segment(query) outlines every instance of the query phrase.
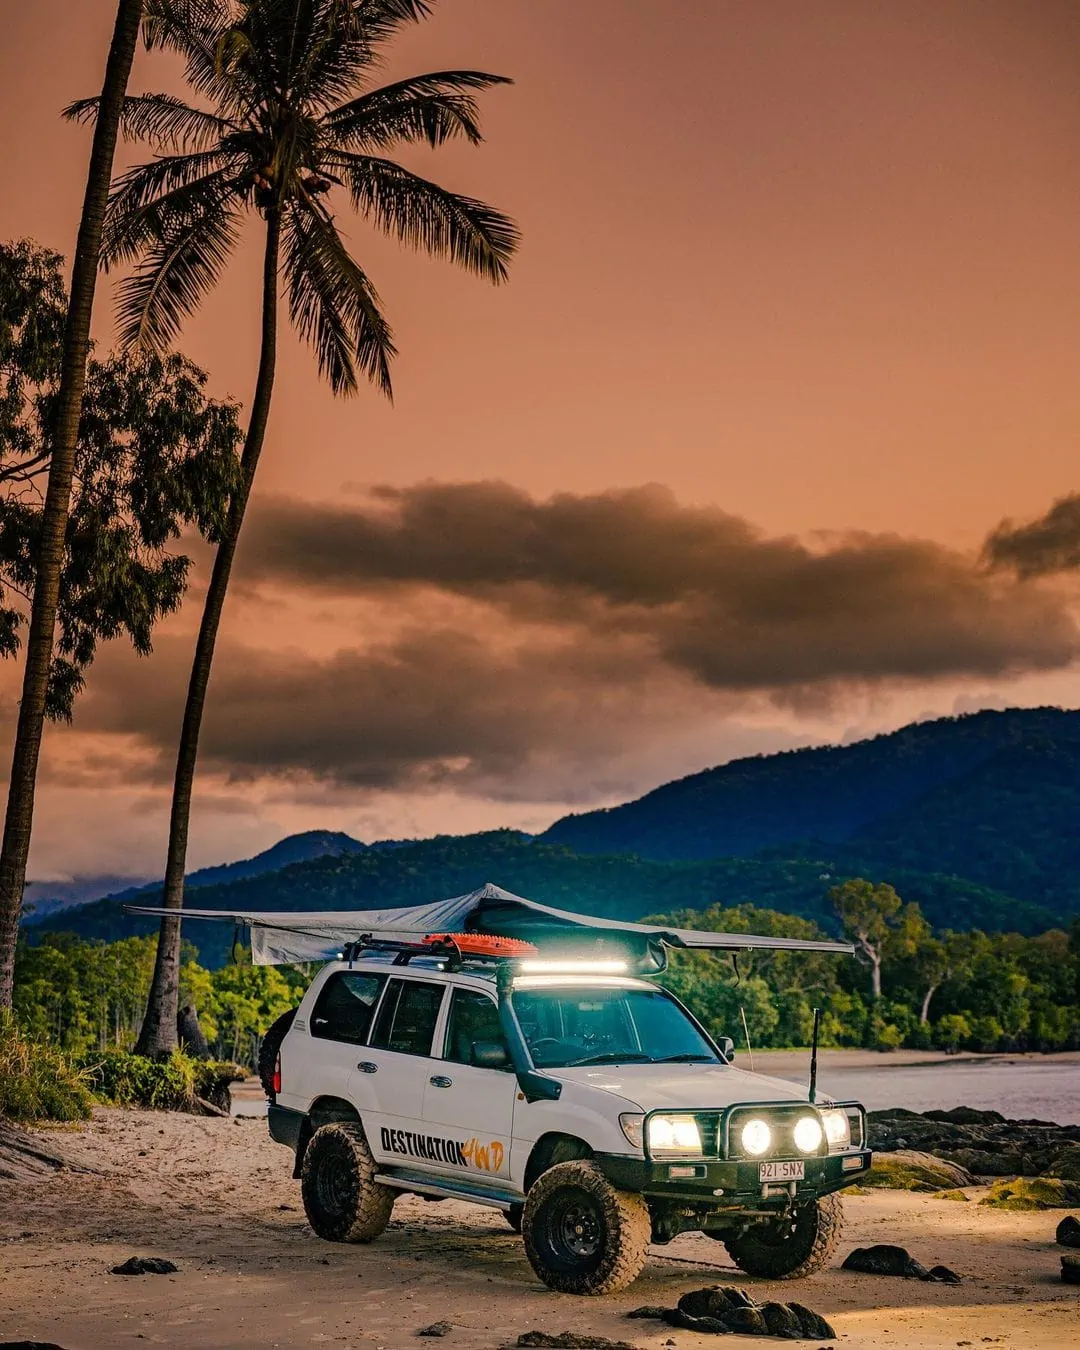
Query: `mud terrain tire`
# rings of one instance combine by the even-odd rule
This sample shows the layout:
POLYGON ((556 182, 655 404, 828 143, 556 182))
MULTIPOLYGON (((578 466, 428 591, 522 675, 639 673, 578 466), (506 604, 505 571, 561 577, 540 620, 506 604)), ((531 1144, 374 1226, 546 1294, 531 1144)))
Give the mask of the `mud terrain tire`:
POLYGON ((840 1195, 830 1194, 800 1206, 792 1218, 754 1225, 740 1236, 721 1238, 736 1266, 748 1274, 771 1279, 797 1279, 812 1274, 826 1265, 834 1252, 843 1229, 843 1207, 840 1195))
POLYGON ((275 1099, 273 1087, 273 1079, 278 1054, 282 1043, 296 1015, 295 1007, 282 1014, 273 1022, 264 1035, 260 1048, 258 1062, 258 1075, 266 1095, 272 1103, 275 1099))
POLYGON ((301 1189, 306 1215, 316 1235, 328 1241, 363 1243, 371 1241, 383 1232, 389 1221, 395 1197, 394 1190, 374 1182, 376 1168, 361 1125, 357 1122, 341 1121, 326 1124, 316 1130, 307 1146, 302 1164, 301 1189))
POLYGON ((645 1265, 651 1234, 651 1219, 643 1197, 635 1193, 616 1190, 593 1161, 581 1159, 559 1163, 542 1174, 530 1188, 525 1203, 522 1228, 528 1261, 541 1281, 558 1292, 583 1295, 600 1295, 618 1291, 632 1282, 645 1265))

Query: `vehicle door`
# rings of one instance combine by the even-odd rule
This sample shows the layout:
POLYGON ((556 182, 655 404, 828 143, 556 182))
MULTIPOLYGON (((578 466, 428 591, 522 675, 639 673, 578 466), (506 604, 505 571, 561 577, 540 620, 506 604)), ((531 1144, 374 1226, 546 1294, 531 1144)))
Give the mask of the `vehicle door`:
POLYGON ((421 1171, 439 1170, 438 1143, 427 1138, 423 1120, 424 1090, 430 1076, 437 1073, 442 1060, 433 1058, 433 1044, 446 986, 444 982, 416 977, 389 977, 366 1045, 358 1052, 351 1084, 351 1097, 360 1112, 373 1154, 382 1162, 421 1171))
POLYGON ((455 985, 451 991, 440 1062, 428 1078, 424 1087, 423 1116, 427 1132, 446 1141, 442 1148, 443 1172, 461 1175, 463 1170, 478 1176, 505 1181, 509 1179, 513 1113, 518 1085, 501 1030, 496 1000, 484 991, 455 985))
POLYGON ((318 994, 307 1021, 307 1031, 312 1040, 305 1043, 295 1034, 286 1039, 290 1060, 286 1063, 283 1046, 283 1086, 295 1079, 304 1084, 306 1101, 301 1105, 307 1110, 315 1098, 329 1096, 352 1101, 362 1112, 362 1104, 354 1098, 353 1084, 358 1058, 358 1048, 366 1045, 374 1012, 387 978, 383 974, 357 970, 342 970, 331 974, 318 994))

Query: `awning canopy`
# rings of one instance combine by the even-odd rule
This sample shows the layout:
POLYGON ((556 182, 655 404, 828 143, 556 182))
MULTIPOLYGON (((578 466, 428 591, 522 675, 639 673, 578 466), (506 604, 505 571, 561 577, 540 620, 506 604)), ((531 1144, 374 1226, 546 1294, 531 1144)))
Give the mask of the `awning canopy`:
POLYGON ((662 943, 673 948, 735 952, 759 949, 853 954, 853 947, 846 943, 654 926, 576 914, 540 904, 489 883, 468 894, 418 906, 312 913, 148 907, 124 904, 124 913, 228 922, 250 928, 253 962, 262 965, 335 959, 347 944, 367 935, 381 940, 409 941, 428 934, 482 932, 531 941, 539 945, 591 932, 597 937, 621 935, 643 949, 650 943, 662 943))

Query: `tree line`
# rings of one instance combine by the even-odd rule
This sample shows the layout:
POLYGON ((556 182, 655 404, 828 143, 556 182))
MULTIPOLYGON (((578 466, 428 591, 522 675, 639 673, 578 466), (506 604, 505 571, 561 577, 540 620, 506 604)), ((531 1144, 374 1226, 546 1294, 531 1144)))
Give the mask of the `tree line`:
MULTIPOLYGON (((831 898, 845 932, 862 958, 854 961, 830 954, 753 950, 730 957, 674 951, 663 982, 688 1004, 714 1035, 741 1040, 744 1017, 753 1047, 806 1046, 811 1038, 814 1008, 821 1009, 821 1045, 838 1047, 1052 1051, 1080 1048, 1080 919, 1069 932, 1054 929, 1033 937, 979 931, 933 933, 916 904, 903 902, 892 887, 855 878, 832 890, 831 898)), ((75 1054, 134 1046, 151 986, 156 942, 150 936, 103 942, 51 932, 38 945, 19 944, 14 993, 14 1013, 26 1033, 75 1054)), ((184 942, 179 970, 180 999, 194 1008, 215 1057, 253 1065, 261 1035, 280 1013, 297 1004, 312 973, 305 967, 253 967, 245 954, 213 972, 199 965, 195 949, 184 942)), ((812 939, 828 935, 811 920, 748 904, 654 915, 654 921, 674 926, 812 939)))
MULTIPOLYGON (((1080 1048, 1080 919, 1067 932, 1056 928, 1036 936, 931 930, 917 904, 903 902, 891 885, 853 878, 831 890, 830 897, 846 936, 855 945, 856 961, 823 954, 762 951, 739 953, 738 962, 702 954, 674 952, 664 981, 717 1034, 740 1039, 744 1013, 752 1044, 763 1048, 807 1045, 811 1039, 814 1007, 821 1008, 820 1044, 886 1050, 904 1047, 953 1051, 1056 1051, 1080 1048)), ((801 938, 829 936, 813 921, 751 905, 678 912, 656 917, 675 926, 801 938)))
MULTIPOLYGON (((23 654, 23 677, 0 854, 0 1014, 12 1005, 15 956, 32 829, 40 744, 47 718, 68 716, 99 639, 125 633, 147 654, 155 621, 180 603, 188 565, 166 548, 182 525, 195 523, 216 548, 179 729, 165 873, 164 906, 181 908, 200 729, 232 565, 267 429, 274 386, 281 297, 335 395, 353 394, 365 379, 389 396, 395 343, 374 285, 339 233, 335 212, 345 206, 391 237, 495 283, 504 280, 519 238, 512 220, 481 201, 443 188, 387 157, 401 146, 481 141, 476 94, 507 80, 472 70, 434 72, 375 86, 387 41, 431 12, 427 0, 119 0, 100 96, 72 102, 66 115, 94 127, 69 293, 64 297, 57 260, 24 243, 6 250, 0 296, 0 460, 12 471, 0 479, 0 540, 6 608, 0 618, 0 655, 23 654), (168 483, 156 482, 147 499, 135 465, 149 442, 141 414, 116 428, 112 403, 95 399, 90 333, 99 268, 129 269, 117 290, 122 382, 129 356, 168 362, 173 339, 226 269, 246 216, 258 220, 263 252, 259 366, 246 426, 202 395, 202 373, 186 366, 147 366, 195 384, 196 414, 219 419, 214 480, 196 484, 198 500, 174 500, 168 483), (126 95, 140 33, 148 50, 169 53, 183 64, 191 101, 160 93, 126 95), (81 473, 95 450, 112 495, 82 538, 88 497, 81 473), (148 144, 155 157, 112 180, 119 135, 148 144)), ((175 1047, 181 961, 179 918, 163 917, 138 1049, 162 1057, 175 1047)), ((199 452, 190 428, 176 427, 177 399, 165 397, 174 443, 168 471, 177 482, 199 452)))

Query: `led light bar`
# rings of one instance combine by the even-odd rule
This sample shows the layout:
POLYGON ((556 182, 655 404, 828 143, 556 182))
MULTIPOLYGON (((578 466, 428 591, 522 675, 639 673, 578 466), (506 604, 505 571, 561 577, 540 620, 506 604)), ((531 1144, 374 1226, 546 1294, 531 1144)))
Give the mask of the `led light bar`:
POLYGON ((629 968, 628 961, 615 959, 585 960, 564 960, 522 959, 516 968, 523 974, 626 974, 629 968))

